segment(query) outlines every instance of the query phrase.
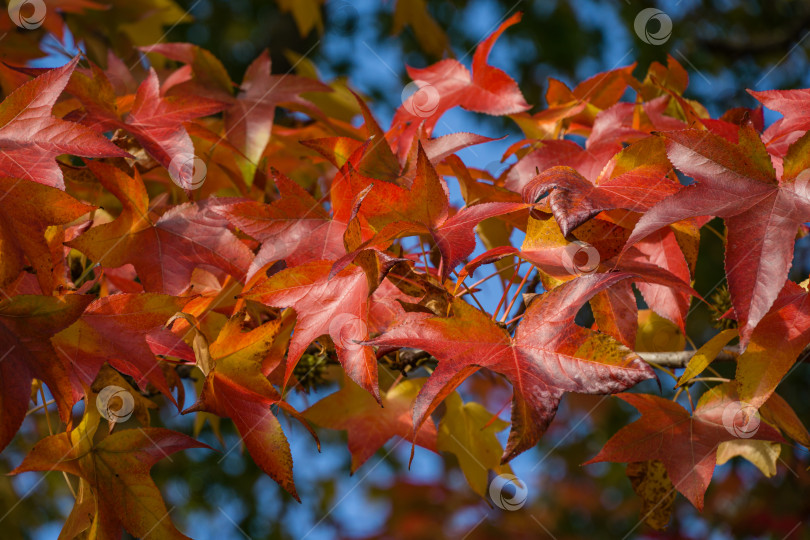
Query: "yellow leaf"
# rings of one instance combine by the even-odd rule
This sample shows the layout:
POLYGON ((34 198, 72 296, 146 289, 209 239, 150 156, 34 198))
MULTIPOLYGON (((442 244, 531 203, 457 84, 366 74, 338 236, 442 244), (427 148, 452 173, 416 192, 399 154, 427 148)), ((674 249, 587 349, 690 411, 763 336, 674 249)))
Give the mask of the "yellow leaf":
POLYGON ((717 356, 730 341, 738 336, 737 329, 728 329, 722 331, 697 350, 695 354, 689 361, 683 374, 676 385, 681 386, 701 373, 717 356))
POLYGON ((642 499, 642 507, 641 514, 648 525, 657 530, 665 529, 670 519, 676 492, 662 462, 657 460, 629 463, 626 469, 626 473, 636 494, 642 499))
POLYGON ((717 464, 721 465, 725 463, 730 459, 738 456, 747 460, 753 464, 767 477, 773 477, 776 473, 776 463, 779 457, 781 450, 781 444, 768 441, 745 439, 739 439, 721 443, 718 448, 717 455, 717 464))
POLYGON ((676 325, 670 321, 660 316, 652 310, 639 310, 638 318, 639 326, 636 341, 636 352, 657 352, 682 351, 685 347, 685 338, 676 325))
POLYGON ((282 12, 289 13, 291 12, 294 19, 300 35, 303 37, 307 36, 313 28, 317 28, 319 33, 322 34, 324 29, 321 14, 321 6, 322 0, 276 0, 282 12))
POLYGON ((764 420, 776 426, 784 433, 800 444, 810 448, 810 434, 791 406, 780 396, 774 392, 763 406, 759 410, 764 420))
MULTIPOLYGON (((140 392, 133 388, 121 374, 106 363, 101 369, 92 385, 93 392, 100 392, 105 388, 113 388, 117 387, 121 389, 125 392, 126 396, 118 396, 122 401, 119 409, 113 411, 124 415, 132 414, 141 425, 147 427, 150 425, 150 418, 149 409, 155 409, 159 407, 151 400, 143 396, 140 392)), ((118 421, 124 420, 122 416, 111 416, 107 419, 111 427, 118 421)))
POLYGON ((494 434, 508 427, 508 423, 498 418, 489 423, 493 415, 481 405, 475 402, 463 403, 460 395, 454 391, 444 402, 446 411, 439 425, 437 448, 454 454, 471 488, 483 498, 486 494, 490 469, 497 474, 511 473, 509 465, 500 465, 500 459, 504 449, 494 434))
POLYGON ((395 9, 393 23, 393 35, 399 34, 406 25, 410 26, 421 48, 427 53, 435 57, 442 57, 445 51, 450 50, 447 35, 428 12, 425 0, 398 0, 395 9))
MULTIPOLYGON (((334 92, 316 92, 305 94, 306 99, 312 103, 331 120, 340 120, 344 122, 348 122, 361 113, 356 99, 349 88, 345 79, 339 78, 327 83, 332 88, 334 92)), ((285 51, 285 56, 295 67, 295 71, 297 75, 314 79, 321 80, 314 63, 310 60, 292 51, 285 51)))
MULTIPOLYGON (((162 40, 165 36, 165 27, 173 27, 182 23, 190 22, 193 18, 182 8, 172 0, 145 0, 138 3, 139 16, 128 23, 119 26, 119 30, 127 35, 133 45, 140 46, 153 44, 162 40)), ((118 10, 120 4, 127 4, 122 0, 116 0, 114 9, 118 10)))

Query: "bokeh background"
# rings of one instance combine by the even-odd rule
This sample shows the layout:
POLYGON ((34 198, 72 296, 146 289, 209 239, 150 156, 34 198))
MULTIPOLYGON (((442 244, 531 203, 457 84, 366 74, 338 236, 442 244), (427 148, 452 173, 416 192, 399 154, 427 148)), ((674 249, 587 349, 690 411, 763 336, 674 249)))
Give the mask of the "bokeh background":
MULTIPOLYGON (((106 39, 122 57, 134 55, 132 47, 161 41, 188 41, 211 50, 225 65, 233 80, 240 81, 247 65, 264 49, 269 49, 276 75, 316 69, 322 80, 347 84, 367 97, 381 125, 388 125, 408 80, 404 65, 423 67, 449 55, 469 64, 474 47, 515 10, 525 13, 522 22, 504 33, 489 60, 517 80, 534 113, 543 107, 548 76, 572 86, 602 71, 637 62, 636 74, 643 76, 652 60, 664 62, 669 53, 691 73, 688 97, 701 101, 715 117, 730 107, 757 105, 745 90, 809 87, 810 1, 686 0, 667 2, 572 0, 357 0, 148 0, 132 2, 98 1, 110 9, 65 17, 68 27, 62 39, 40 34, 41 57, 29 63, 36 66, 61 65, 77 48, 97 54, 106 39), (634 31, 634 19, 642 9, 655 6, 665 12, 672 22, 671 35, 660 45, 645 44, 634 31), (82 35, 100 34, 98 41, 75 42, 71 29, 82 35)), ((810 457, 804 448, 784 446, 776 477, 768 479, 740 458, 716 469, 703 514, 679 496, 673 522, 665 533, 652 532, 639 522, 640 505, 619 463, 582 466, 635 412, 615 399, 567 394, 554 423, 537 448, 513 460, 514 473, 526 483, 529 502, 519 511, 507 512, 491 506, 471 492, 452 458, 418 450, 408 471, 409 444, 392 441, 353 476, 348 475, 350 459, 343 433, 320 430, 324 450, 318 454, 309 436, 295 423, 285 423, 295 461, 295 478, 303 503, 297 504, 243 454, 234 428, 223 421, 223 452, 187 451, 152 469, 178 527, 196 539, 287 538, 316 540, 338 538, 618 538, 761 539, 810 538, 807 521, 810 517, 810 457)), ((73 501, 58 473, 40 477, 33 473, 0 479, 0 538, 55 539, 73 501)), ((454 110, 445 115, 435 134, 468 131, 505 139, 466 150, 461 155, 468 165, 500 173, 502 151, 522 137, 514 121, 454 110)), ((695 288, 706 296, 722 281, 722 241, 715 235, 703 234, 695 288)), ((805 421, 810 417, 806 389, 810 381, 810 369, 797 368, 779 390, 805 421)), ((35 440, 40 420, 32 418, 12 445, 0 457, 0 473, 12 470, 35 440)), ((697 307, 690 320, 689 335, 699 345, 711 335, 705 308, 697 307)), ((802 238, 797 247, 793 279, 807 278, 810 241, 802 238)), ((0 40, 0 57, 13 64, 20 39, 12 26, 0 40)), ((328 385, 309 394, 292 396, 291 403, 301 409, 336 389, 328 385)), ((163 411, 160 422, 190 433, 192 419, 163 411)), ((496 411, 510 396, 506 386, 485 405, 496 411)), ((200 438, 213 446, 222 448, 209 429, 200 438)), ((493 307, 502 292, 496 289, 483 297, 493 307)), ((278 111, 277 124, 301 120, 278 111)), ((673 381, 662 379, 665 395, 673 381)), ((453 203, 463 203, 456 189, 453 203)), ((766 112, 767 123, 779 116, 766 112)))

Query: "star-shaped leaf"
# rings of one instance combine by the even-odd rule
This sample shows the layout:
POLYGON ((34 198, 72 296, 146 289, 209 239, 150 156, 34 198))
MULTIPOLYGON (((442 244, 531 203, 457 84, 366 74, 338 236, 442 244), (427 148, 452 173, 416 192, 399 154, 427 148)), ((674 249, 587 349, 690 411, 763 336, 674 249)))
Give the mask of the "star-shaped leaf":
POLYGON ((303 421, 295 410, 285 402, 262 371, 262 361, 270 352, 281 325, 280 321, 272 321, 247 331, 243 328, 244 314, 237 314, 228 321, 208 350, 210 354, 210 365, 198 364, 207 376, 197 402, 183 413, 203 411, 232 419, 255 463, 294 497, 299 500, 293 480, 292 468, 293 464, 289 444, 278 420, 270 408, 275 405, 303 421))
POLYGON ((413 136, 424 119, 428 134, 446 111, 457 106, 472 111, 495 115, 511 114, 526 111, 529 107, 515 81, 504 72, 487 63, 490 52, 498 37, 509 27, 519 22, 522 15, 518 12, 506 20, 491 34, 479 44, 473 56, 471 72, 456 59, 446 59, 422 69, 408 67, 408 73, 415 85, 414 91, 397 111, 392 122, 393 126, 401 126, 406 136, 401 141, 401 146, 409 147, 413 136))
POLYGON ((383 394, 381 403, 383 408, 364 390, 350 380, 346 378, 343 388, 319 401, 302 414, 305 418, 321 426, 347 431, 349 450, 352 456, 351 471, 355 472, 387 442, 395 435, 435 452, 437 432, 434 425, 429 424, 414 437, 411 420, 412 416, 411 412, 414 399, 424 383, 426 379, 412 378, 401 382, 383 394))
POLYGON ((740 328, 740 346, 746 346, 754 329, 772 306, 786 280, 793 255, 794 240, 800 224, 810 219, 810 199, 807 195, 805 179, 798 177, 809 165, 810 133, 793 144, 782 165, 783 172, 779 180, 770 157, 758 134, 749 126, 742 126, 737 145, 715 134, 695 129, 664 133, 669 159, 680 171, 693 177, 696 182, 656 205, 642 216, 628 241, 629 246, 667 225, 689 218, 700 216, 717 216, 724 219, 728 233, 725 265, 731 298, 740 328))
POLYGON ((86 415, 84 421, 71 431, 49 436, 37 443, 23 461, 11 474, 18 474, 30 471, 62 471, 80 478, 80 495, 62 533, 71 537, 89 528, 92 538, 121 538, 123 528, 135 537, 153 537, 176 539, 188 538, 174 527, 160 492, 149 474, 151 468, 159 461, 178 451, 208 446, 183 434, 163 428, 144 428, 123 430, 112 434, 98 442, 94 442, 99 420, 99 414, 92 409, 86 415))
POLYGON ((10 442, 25 417, 30 399, 32 380, 36 378, 44 382, 56 400, 61 418, 67 422, 73 406, 80 396, 80 388, 72 387, 66 366, 59 360, 49 340, 52 335, 69 326, 77 319, 92 300, 92 296, 71 294, 63 297, 26 295, 19 295, 0 303, 0 451, 10 442))
POLYGON ((513 337, 487 315, 458 299, 453 305, 453 317, 413 318, 393 327, 368 344, 390 347, 412 347, 427 351, 439 360, 439 364, 419 394, 414 407, 414 431, 418 430, 441 401, 478 369, 485 368, 503 374, 513 384, 512 427, 502 463, 535 445, 552 420, 564 392, 607 394, 621 391, 654 376, 652 369, 634 353, 608 336, 574 325, 574 318, 580 307, 598 292, 627 278, 630 274, 614 273, 589 275, 569 282, 535 299, 529 306, 513 337))
POLYGON ((181 310, 190 299, 152 293, 118 294, 97 299, 87 307, 80 319, 54 336, 52 342, 58 353, 71 367, 71 376, 80 388, 82 384, 90 386, 103 364, 107 362, 119 371, 133 377, 143 390, 150 382, 170 400, 176 403, 163 373, 149 344, 148 335, 167 334, 168 342, 172 340, 180 346, 184 345, 181 338, 170 334, 163 326, 170 317, 181 310))
POLYGON ((179 295, 189 287, 193 269, 202 265, 216 267, 243 282, 253 256, 250 250, 227 229, 227 221, 204 203, 189 203, 174 207, 158 218, 150 214, 148 193, 139 176, 132 178, 116 167, 105 163, 91 162, 88 166, 102 184, 121 201, 123 208, 121 213, 113 222, 95 226, 67 244, 84 253, 96 263, 113 269, 128 264, 133 264, 146 291, 179 295))
POLYGON ((369 296, 370 292, 366 276, 361 268, 353 265, 346 268, 330 279, 329 275, 334 261, 315 261, 300 266, 286 269, 258 283, 240 296, 246 299, 255 300, 271 306, 283 308, 290 307, 296 311, 297 319, 287 358, 285 381, 289 379, 296 364, 310 343, 322 335, 329 335, 334 343, 341 363, 349 377, 379 399, 377 361, 370 348, 356 343, 368 339, 369 296))
POLYGON ((18 277, 28 261, 34 270, 42 292, 48 294, 59 286, 67 287, 66 268, 63 259, 53 254, 47 234, 49 230, 58 241, 59 250, 63 250, 61 243, 64 239, 64 226, 90 212, 94 207, 83 204, 61 190, 26 180, 0 177, 0 249, 3 255, 0 259, 0 287, 5 287, 18 277))
POLYGON ((66 65, 49 71, 17 88, 0 105, 0 175, 26 179, 63 190, 65 188, 62 173, 54 158, 62 154, 69 154, 87 157, 128 157, 128 153, 114 145, 100 134, 79 124, 52 117, 52 109, 68 82, 79 60, 78 55, 66 65))
POLYGON ((609 440, 598 454, 585 464, 607 461, 628 463, 657 459, 663 463, 676 490, 688 498, 693 505, 702 511, 705 492, 710 482, 715 465, 718 447, 722 442, 753 438, 760 440, 783 442, 780 433, 769 425, 760 421, 755 409, 747 407, 738 400, 732 386, 726 384, 713 387, 701 397, 692 416, 680 405, 672 401, 647 394, 620 394, 619 397, 636 408, 643 416, 620 430, 609 440))

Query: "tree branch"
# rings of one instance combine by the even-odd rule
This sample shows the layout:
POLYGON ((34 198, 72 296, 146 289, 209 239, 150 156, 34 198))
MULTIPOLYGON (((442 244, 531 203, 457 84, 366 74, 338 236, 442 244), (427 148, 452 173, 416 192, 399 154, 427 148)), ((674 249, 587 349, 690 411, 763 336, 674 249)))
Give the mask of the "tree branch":
MULTIPOLYGON (((639 356, 648 363, 663 367, 674 368, 681 368, 685 367, 694 355, 696 351, 681 351, 677 352, 638 352, 639 356)), ((715 360, 724 361, 735 360, 739 355, 737 347, 728 347, 719 353, 715 360)))
MULTIPOLYGON (((681 351, 679 352, 653 352, 655 353, 643 352, 637 353, 644 360, 649 363, 663 367, 674 368, 685 368, 689 361, 694 355, 696 351, 681 351)), ((740 353, 738 347, 733 346, 724 348, 716 357, 714 361, 727 361, 736 360, 740 353)), ((796 362, 807 362, 810 358, 810 345, 799 354, 796 362)))

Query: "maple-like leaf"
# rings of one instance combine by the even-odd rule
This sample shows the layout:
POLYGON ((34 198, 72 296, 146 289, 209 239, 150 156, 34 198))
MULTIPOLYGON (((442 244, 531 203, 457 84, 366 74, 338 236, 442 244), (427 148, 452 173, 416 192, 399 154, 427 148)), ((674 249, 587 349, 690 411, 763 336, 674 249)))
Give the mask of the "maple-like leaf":
POLYGON ((65 263, 54 255, 48 240, 53 239, 58 241, 58 249, 62 250, 61 242, 65 240, 63 227, 91 211, 94 207, 83 204, 61 190, 22 179, 0 177, 0 249, 3 255, 0 259, 0 287, 5 287, 15 280, 26 265, 26 257, 34 270, 42 292, 48 294, 58 286, 68 286, 65 263))
MULTIPOLYGON (((456 266, 475 249, 475 226, 485 219, 525 209, 529 204, 517 202, 487 202, 465 207, 450 217, 448 192, 420 144, 418 152, 416 175, 409 190, 392 183, 380 182, 367 185, 371 188, 363 197, 357 213, 378 231, 354 251, 341 259, 334 269, 340 269, 353 260, 360 251, 369 247, 384 249, 396 238, 421 234, 430 234, 436 243, 442 256, 440 278, 445 279, 456 266)), ((351 181, 363 182, 350 173, 351 181)))
POLYGON ((262 243, 261 247, 251 263, 247 273, 248 281, 260 270, 272 261, 283 260, 291 267, 318 260, 335 259, 345 254, 343 237, 347 224, 333 219, 320 203, 299 185, 275 170, 273 176, 281 198, 267 205, 254 201, 222 202, 213 207, 214 211, 223 216, 235 227, 262 243))
MULTIPOLYGON (((632 165, 634 158, 640 165, 639 155, 643 156, 645 151, 653 152, 646 156, 650 166, 655 167, 667 162, 665 156, 661 156, 663 148, 651 147, 649 134, 634 127, 634 105, 627 103, 620 103, 598 113, 594 120, 587 120, 590 114, 580 117, 588 123, 592 123, 592 127, 578 126, 574 123, 569 127, 579 134, 588 135, 584 147, 570 140, 553 138, 534 143, 530 149, 508 173, 505 183, 506 187, 515 191, 521 191, 536 174, 553 167, 563 166, 573 168, 586 179, 595 183, 604 169, 610 162, 620 158, 626 163, 618 168, 622 172, 626 172, 626 165, 632 165), (642 143, 637 149, 622 149, 627 143, 642 143)), ((584 100, 578 100, 564 104, 563 108, 584 104, 584 100)), ((602 176, 605 181, 611 177, 612 167, 602 176)))
POLYGON ((778 431, 764 422, 759 423, 759 417, 747 416, 754 412, 742 406, 733 389, 728 383, 714 387, 702 395, 692 415, 680 405, 670 400, 647 394, 620 394, 619 397, 636 408, 642 414, 639 419, 618 431, 605 445, 597 455, 585 464, 607 461, 627 463, 659 459, 664 465, 675 489, 687 497, 694 506, 702 511, 705 492, 710 482, 716 462, 717 449, 722 442, 752 438, 779 442, 783 440, 778 431))
POLYGON ((62 297, 48 296, 20 295, 0 302, 0 348, 3 352, 0 363, 0 451, 10 442, 25 417, 30 399, 32 380, 36 378, 44 382, 56 400, 61 419, 68 421, 72 407, 80 396, 80 392, 71 386, 67 368, 58 358, 49 340, 51 336, 70 325, 77 319, 92 300, 92 296, 71 294, 62 297))
MULTIPOLYGON (((511 115, 529 139, 546 140, 551 143, 560 142, 554 140, 562 133, 569 133, 588 137, 586 144, 591 145, 590 139, 593 132, 598 131, 597 123, 604 110, 613 109, 626 90, 634 81, 632 74, 635 64, 597 74, 579 84, 572 90, 559 80, 549 77, 546 98, 549 107, 533 115, 522 113, 511 115)), ((622 122, 616 122, 614 118, 608 123, 610 130, 626 131, 622 122)), ((598 140, 599 136, 593 136, 594 142, 598 140)), ((528 173, 534 174, 533 166, 528 173)))
POLYGON ((183 124, 198 117, 210 115, 221 111, 225 105, 220 102, 197 97, 161 96, 159 80, 154 69, 150 69, 149 76, 139 87, 128 116, 123 127, 132 133, 145 150, 172 174, 173 178, 185 188, 193 185, 194 167, 194 146, 183 124))
POLYGON ((620 100, 629 85, 633 81, 632 73, 636 65, 632 64, 594 75, 579 84, 571 91, 563 82, 550 77, 545 97, 550 110, 561 109, 565 110, 573 103, 587 103, 585 109, 577 113, 565 122, 568 132, 586 136, 591 135, 591 129, 596 129, 596 122, 602 112, 611 108, 620 100))
POLYGON ((158 218, 150 213, 148 193, 138 174, 133 178, 114 166, 104 163, 92 162, 87 165, 104 187, 120 200, 123 208, 119 216, 112 222, 95 226, 67 244, 84 253, 96 263, 106 267, 115 268, 128 264, 133 264, 146 291, 179 295, 189 287, 193 270, 199 266, 213 266, 243 282, 253 256, 250 250, 227 229, 227 221, 204 203, 188 203, 174 207, 158 218))
POLYGON ((751 339, 748 346, 737 362, 736 381, 741 399, 757 409, 769 399, 782 379, 787 375, 799 356, 810 341, 810 294, 800 286, 788 280, 770 310, 762 319, 751 335, 751 339))
POLYGON ((171 335, 163 326, 170 317, 182 309, 190 299, 152 293, 118 294, 97 299, 87 307, 80 319, 54 336, 51 340, 60 357, 69 363, 71 376, 77 386, 90 385, 105 362, 125 374, 132 376, 143 390, 150 383, 174 403, 174 398, 149 343, 150 335, 166 334, 169 343, 174 342, 178 347, 184 345, 181 338, 171 335))
POLYGON ((412 347, 427 351, 439 360, 439 364, 419 394, 414 407, 414 430, 418 431, 437 405, 467 378, 482 367, 503 374, 513 385, 512 427, 502 463, 535 445, 552 420, 564 392, 607 394, 621 391, 654 376, 651 368, 634 353, 610 337, 575 325, 574 318, 580 307, 598 292, 631 276, 623 273, 589 275, 572 281, 540 296, 530 304, 513 338, 487 315, 459 299, 453 303, 453 316, 411 319, 393 327, 368 344, 390 347, 412 347))
POLYGON ((810 129, 810 109, 807 104, 810 99, 810 89, 792 89, 786 90, 747 91, 766 107, 782 114, 784 117, 772 123, 763 134, 763 139, 770 152, 779 156, 784 156, 790 145, 802 136, 810 129))
MULTIPOLYGON (((677 325, 681 332, 685 332, 685 317, 690 304, 690 297, 698 295, 688 284, 690 276, 688 268, 680 268, 679 275, 668 271, 667 265, 656 260, 649 260, 642 251, 633 247, 621 258, 610 255, 619 253, 624 235, 617 224, 599 219, 588 222, 575 231, 581 240, 570 241, 563 236, 557 223, 553 219, 540 220, 530 217, 521 250, 509 245, 494 248, 482 254, 465 266, 462 275, 468 275, 481 264, 495 262, 504 257, 516 255, 534 264, 545 287, 549 289, 583 274, 594 272, 606 273, 616 270, 634 274, 632 281, 639 288, 648 304, 655 310, 677 325), (611 236, 618 232, 618 238, 611 236)), ((636 298, 628 279, 596 294, 591 300, 591 306, 600 329, 617 339, 630 349, 635 346, 638 315, 636 298)))
POLYGON ((277 104, 292 103, 308 107, 313 106, 300 95, 304 92, 332 92, 330 88, 317 80, 288 74, 272 76, 269 52, 265 50, 247 68, 235 101, 227 110, 225 116, 225 131, 229 140, 254 164, 258 163, 270 139, 275 111, 277 104))
POLYGON ((188 64, 193 70, 195 79, 192 88, 182 82, 169 89, 170 95, 194 94, 228 104, 224 116, 225 137, 256 166, 270 139, 276 106, 280 104, 292 104, 308 108, 313 106, 300 94, 310 92, 332 92, 331 88, 316 80, 288 74, 272 76, 270 55, 266 49, 248 66, 237 95, 233 97, 231 93, 232 84, 223 65, 208 51, 188 43, 161 43, 141 48, 147 52, 155 52, 174 60, 188 64))
POLYGON ((269 353, 281 326, 280 320, 270 322, 248 331, 243 330, 244 314, 236 314, 225 325, 209 348, 208 366, 198 358, 198 365, 206 376, 198 401, 183 413, 203 411, 232 419, 255 463, 300 502, 293 480, 292 468, 293 464, 289 445, 279 422, 270 407, 275 406, 302 420, 296 411, 286 403, 264 374, 262 368, 262 362, 269 353))
POLYGON ((740 346, 746 346, 754 329, 771 307, 785 282, 792 261, 795 236, 800 224, 810 219, 810 199, 799 176, 810 164, 807 149, 810 144, 810 135, 805 135, 791 147, 782 164, 783 174, 778 179, 769 155, 758 134, 749 126, 742 126, 739 133, 739 142, 735 144, 709 132, 694 129, 664 133, 669 159, 682 172, 693 177, 696 182, 656 205, 642 216, 628 241, 628 246, 669 224, 697 216, 718 216, 725 220, 728 236, 726 248, 726 273, 734 309, 740 325, 740 346))
POLYGON ((78 55, 66 65, 49 71, 17 88, 0 105, 0 175, 26 179, 63 190, 65 186, 62 173, 54 158, 62 154, 69 154, 86 157, 129 157, 128 153, 113 144, 103 136, 84 126, 52 117, 52 109, 68 82, 79 60, 78 55))
POLYGON ((309 344, 322 335, 329 335, 335 344, 339 360, 349 377, 379 400, 379 395, 376 358, 370 348, 356 343, 368 339, 369 296, 370 292, 366 276, 361 268, 353 265, 346 268, 330 279, 330 271, 334 261, 315 261, 300 266, 286 269, 258 283, 242 294, 242 298, 259 301, 267 305, 282 308, 291 307, 296 311, 297 317, 295 329, 288 352, 285 381, 289 379, 295 366, 309 344))
POLYGON ((218 100, 192 95, 163 95, 156 71, 151 68, 147 77, 139 86, 129 105, 128 113, 124 119, 115 101, 115 91, 103 71, 93 66, 87 76, 78 76, 68 89, 77 97, 84 107, 86 113, 78 115, 82 122, 98 130, 124 129, 131 133, 149 155, 168 170, 173 180, 186 190, 194 186, 194 145, 183 123, 219 112, 228 105, 218 100))
POLYGON ((176 452, 192 448, 208 448, 208 446, 180 433, 162 428, 145 428, 122 430, 110 435, 98 442, 93 442, 100 419, 94 406, 85 414, 85 418, 75 429, 47 437, 37 443, 19 466, 10 473, 17 474, 32 471, 62 471, 80 478, 79 496, 63 530, 63 536, 72 538, 88 528, 94 538, 121 538, 123 528, 135 537, 153 536, 157 538, 184 539, 188 538, 174 527, 160 492, 148 473, 154 464, 176 452))
POLYGON ((496 437, 497 433, 508 427, 508 423, 498 418, 493 418, 493 414, 480 404, 475 402, 464 403, 458 393, 454 392, 444 400, 445 412, 439 425, 437 441, 437 450, 451 452, 455 455, 469 485, 480 496, 485 497, 488 488, 490 470, 496 474, 509 474, 513 471, 509 465, 500 463, 503 447, 496 437))
POLYGON ((351 472, 355 472, 387 442, 395 435, 435 452, 437 435, 435 425, 429 424, 415 436, 412 427, 412 408, 414 399, 426 381, 422 378, 409 378, 401 382, 383 394, 381 402, 382 406, 364 390, 349 379, 344 379, 344 386, 338 391, 322 399, 303 412, 303 416, 316 424, 327 428, 347 431, 349 448, 352 458, 351 472))
POLYGON ((401 147, 407 148, 423 119, 428 135, 446 110, 458 106, 471 111, 495 115, 513 114, 530 109, 514 80, 501 70, 487 63, 490 52, 498 37, 509 27, 519 22, 522 14, 516 13, 504 21, 497 29, 478 45, 473 56, 471 72, 456 59, 446 59, 425 68, 406 68, 416 88, 395 114, 392 125, 402 127, 404 134, 400 141, 401 147))

